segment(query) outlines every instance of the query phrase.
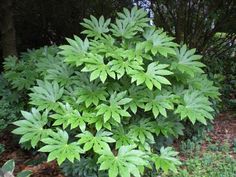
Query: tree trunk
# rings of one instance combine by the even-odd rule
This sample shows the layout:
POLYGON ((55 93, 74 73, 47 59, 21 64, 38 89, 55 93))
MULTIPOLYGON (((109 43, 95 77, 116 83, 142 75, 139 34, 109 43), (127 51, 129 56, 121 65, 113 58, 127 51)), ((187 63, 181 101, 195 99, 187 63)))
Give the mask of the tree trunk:
POLYGON ((17 55, 16 42, 16 36, 15 31, 14 20, 13 13, 14 15, 13 8, 13 0, 0 0, 0 10, 1 16, 0 20, 1 26, 0 24, 1 31, 2 49, 3 58, 4 57, 6 57, 10 55, 17 55))
POLYGON ((184 42, 185 34, 184 35, 185 28, 184 30, 185 26, 185 3, 187 3, 182 0, 178 1, 180 2, 177 2, 177 8, 176 6, 177 10, 176 9, 177 13, 177 17, 175 29, 176 39, 178 43, 184 42))

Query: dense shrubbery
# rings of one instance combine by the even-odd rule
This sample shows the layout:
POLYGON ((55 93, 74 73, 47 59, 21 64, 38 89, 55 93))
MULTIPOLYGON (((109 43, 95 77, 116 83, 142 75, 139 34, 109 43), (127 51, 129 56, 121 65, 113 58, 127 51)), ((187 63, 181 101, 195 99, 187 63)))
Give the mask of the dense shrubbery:
POLYGON ((0 134, 2 130, 3 131, 13 122, 20 119, 22 117, 20 111, 25 110, 31 109, 28 103, 29 98, 28 95, 30 87, 34 85, 37 79, 41 79, 45 76, 42 74, 46 72, 52 66, 49 62, 54 63, 55 58, 54 57, 58 50, 57 47, 51 47, 46 47, 36 50, 29 50, 21 55, 19 58, 13 57, 9 57, 5 59, 4 66, 4 72, 0 76, 0 84, 1 82, 0 89, 0 134))
MULTIPOLYGON (((89 159, 94 159, 93 167, 84 168, 85 174, 78 174, 85 177, 87 172, 96 175, 98 170, 107 174, 111 177, 120 176, 124 177, 132 175, 139 176, 150 169, 167 172, 169 170, 176 172, 176 165, 181 164, 176 158, 177 153, 170 147, 159 147, 159 137, 177 137, 183 133, 183 122, 189 121, 193 123, 198 122, 205 124, 213 119, 213 112, 211 100, 218 99, 218 90, 203 72, 204 65, 200 62, 201 56, 196 54, 194 49, 188 50, 186 45, 180 46, 173 42, 173 38, 168 36, 163 30, 148 25, 145 11, 134 8, 129 12, 126 8, 123 13, 118 13, 118 17, 113 24, 104 17, 85 19, 82 25, 87 29, 83 32, 87 37, 83 40, 76 36, 72 39, 67 39, 69 44, 60 46, 60 52, 56 54, 57 48, 52 53, 48 50, 42 49, 37 52, 29 53, 30 59, 28 66, 11 58, 5 64, 5 69, 9 71, 5 75, 14 88, 20 90, 24 89, 29 90, 29 103, 32 107, 31 112, 21 111, 25 119, 14 122, 17 127, 13 132, 22 136, 19 143, 30 142, 32 147, 37 147, 42 152, 49 152, 48 161, 56 159, 60 165, 67 159, 72 162, 76 159, 78 166, 89 163, 89 159), (16 74, 21 74, 19 81, 15 79, 20 77, 16 74)), ((64 164, 65 169, 71 169, 68 165, 64 164)), ((76 171, 71 175, 78 175, 76 171)))
POLYGON ((222 95, 221 100, 222 98, 222 104, 221 108, 226 109, 231 108, 235 108, 236 106, 236 52, 236 47, 234 43, 229 38, 227 42, 227 34, 225 33, 218 33, 214 36, 214 40, 210 42, 212 47, 217 46, 222 50, 219 51, 224 51, 219 54, 220 55, 215 55, 218 52, 209 50, 205 55, 204 60, 205 61, 203 62, 207 64, 206 71, 211 78, 213 80, 217 83, 216 84, 220 86, 222 95), (213 56, 212 55, 215 57, 210 57, 208 56, 213 56))

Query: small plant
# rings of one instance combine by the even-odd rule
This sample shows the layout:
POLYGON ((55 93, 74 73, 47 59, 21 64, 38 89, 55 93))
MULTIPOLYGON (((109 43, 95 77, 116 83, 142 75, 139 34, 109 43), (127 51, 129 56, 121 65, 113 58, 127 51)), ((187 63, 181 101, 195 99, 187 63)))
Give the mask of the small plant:
POLYGON ((23 107, 21 103, 19 103, 20 94, 12 90, 8 82, 4 79, 2 75, 0 75, 0 84, 1 82, 0 91, 0 133, 2 133, 6 128, 9 125, 13 122, 19 119, 20 115, 20 110, 24 108, 23 107))
POLYGON ((184 154, 193 156, 191 155, 194 155, 194 153, 199 152, 200 152, 201 148, 201 143, 199 142, 195 142, 189 139, 185 140, 187 141, 181 142, 180 147, 180 151, 184 154))
POLYGON ((164 147, 158 148, 158 137, 163 136, 167 138, 171 136, 177 137, 183 133, 183 122, 190 121, 193 125, 197 122, 204 124, 213 119, 213 112, 211 100, 219 98, 218 88, 214 86, 212 81, 209 81, 203 71, 204 64, 200 62, 201 56, 196 54, 194 49, 187 49, 186 45, 180 46, 173 42, 173 38, 167 35, 163 30, 148 25, 149 20, 145 11, 135 7, 130 12, 127 8, 121 12, 113 23, 102 16, 98 20, 93 16, 81 23, 86 29, 82 32, 87 37, 83 40, 76 35, 73 39, 67 39, 68 44, 59 47, 61 51, 49 60, 55 62, 51 64, 43 61, 37 65, 42 77, 36 81, 35 85, 30 88, 29 103, 32 107, 31 111, 21 111, 24 119, 13 123, 18 127, 12 132, 21 136, 20 143, 30 142, 31 146, 40 150, 38 151, 48 153, 48 161, 55 160, 60 164, 67 160, 72 161, 91 158, 97 163, 99 171, 103 171, 110 177, 122 176, 121 177, 131 176, 139 177, 150 169, 167 172, 176 170, 180 162, 176 157, 178 153, 170 147, 164 147))
MULTIPOLYGON (((13 173, 15 168, 15 164, 14 160, 8 160, 0 169, 0 177, 15 177, 13 173)), ((30 171, 25 171, 27 170, 23 171, 19 173, 18 173, 16 177, 28 177, 33 173, 30 171)))
MULTIPOLYGON (((184 170, 179 170, 179 174, 176 174, 173 176, 178 177, 195 177, 199 176, 204 177, 211 177, 216 176, 223 177, 231 177, 235 176, 236 172, 236 161, 234 158, 227 154, 225 154, 221 152, 206 152, 200 156, 196 155, 192 158, 188 159, 184 162, 183 163, 182 168, 184 168, 184 170)), ((169 177, 172 177, 172 175, 169 175, 169 177)))
POLYGON ((69 161, 65 161, 61 166, 62 170, 66 176, 71 177, 107 177, 109 176, 103 171, 99 171, 99 167, 95 160, 91 158, 87 157, 89 158, 82 158, 79 160, 75 160, 75 162, 73 163, 69 161))

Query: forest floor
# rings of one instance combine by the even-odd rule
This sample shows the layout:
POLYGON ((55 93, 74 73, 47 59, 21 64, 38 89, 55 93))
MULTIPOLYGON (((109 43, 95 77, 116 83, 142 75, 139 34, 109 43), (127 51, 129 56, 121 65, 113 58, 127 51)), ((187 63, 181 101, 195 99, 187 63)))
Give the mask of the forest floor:
MULTIPOLYGON (((17 143, 12 140, 13 139, 11 133, 3 135, 0 139, 0 143, 5 145, 5 150, 0 156, 0 166, 5 162, 10 159, 14 159, 16 163, 16 167, 15 171, 17 172, 23 170, 31 170, 33 173, 32 177, 65 177, 60 171, 55 161, 49 163, 45 162, 45 156, 44 158, 39 154, 30 152, 26 150, 22 150, 19 146, 15 146, 17 143)), ((214 121, 214 127, 213 131, 209 132, 209 137, 211 138, 211 142, 216 142, 221 143, 228 142, 232 148, 233 142, 236 138, 236 113, 230 112, 224 112, 220 114, 214 121)), ((203 143, 202 148, 203 152, 206 147, 208 143, 203 143)), ((182 156, 181 160, 185 160, 182 156)), ((236 154, 232 152, 233 156, 236 154)))

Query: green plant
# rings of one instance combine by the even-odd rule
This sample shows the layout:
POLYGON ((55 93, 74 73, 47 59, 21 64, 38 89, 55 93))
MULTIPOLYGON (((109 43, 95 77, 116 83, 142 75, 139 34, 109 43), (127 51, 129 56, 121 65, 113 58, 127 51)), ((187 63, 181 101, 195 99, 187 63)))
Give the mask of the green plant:
MULTIPOLYGON (((15 164, 14 160, 8 160, 0 169, 0 176, 3 177, 14 177, 14 174, 13 173, 15 168, 15 164)), ((16 177, 28 177, 33 173, 30 171, 25 171, 27 170, 23 171, 22 171, 18 173, 16 177)))
POLYGON ((10 82, 12 88, 17 90, 20 91, 29 89, 29 88, 35 84, 36 80, 37 79, 41 78, 40 76, 43 71, 47 71, 47 69, 50 69, 51 65, 47 65, 45 60, 48 60, 48 64, 51 60, 49 59, 54 58, 54 57, 58 50, 57 47, 53 46, 51 47, 43 47, 39 49, 35 50, 28 50, 28 51, 21 54, 19 58, 10 56, 7 58, 5 58, 4 65, 4 78, 6 78, 8 82, 10 82))
POLYGON ((222 104, 220 108, 221 109, 230 109, 228 108, 234 109, 236 105, 236 101, 235 99, 236 91, 235 93, 236 87, 235 81, 236 75, 236 62, 235 53, 236 49, 235 45, 230 45, 230 49, 227 43, 232 39, 226 37, 230 34, 226 33, 218 33, 220 32, 216 33, 212 41, 209 41, 212 46, 216 46, 224 52, 220 52, 219 56, 214 54, 218 53, 215 51, 207 52, 203 62, 207 64, 206 71, 208 74, 215 82, 217 84, 221 87, 220 91, 222 95, 221 100, 222 98, 222 104), (214 60, 212 60, 212 56, 214 56, 214 60))
POLYGON ((3 132, 13 122, 22 118, 20 111, 24 109, 28 111, 29 107, 27 104, 29 98, 27 94, 28 94, 30 87, 36 83, 36 80, 41 78, 49 72, 53 72, 49 69, 54 66, 61 62, 54 56, 58 50, 58 48, 54 46, 50 47, 45 47, 35 50, 29 50, 26 52, 21 54, 19 58, 13 57, 12 56, 5 58, 4 65, 4 72, 0 76, 0 84, 1 82, 0 89, 0 132, 3 132))
MULTIPOLYGON (((201 156, 197 155, 193 156, 193 157, 188 159, 184 162, 183 163, 181 168, 183 168, 184 169, 179 169, 179 173, 174 175, 174 176, 179 177, 194 177, 198 176, 205 177, 211 177, 215 176, 224 177, 228 177, 235 176, 236 170, 235 165, 236 167, 236 160, 228 154, 227 154, 220 152, 211 152, 210 151, 203 153, 201 156)), ((167 176, 172 177, 172 174, 167 176)))
POLYGON ((4 79, 2 75, 0 75, 0 80, 1 84, 0 89, 0 133, 2 133, 8 125, 17 120, 20 115, 20 110, 24 108, 23 107, 21 103, 19 103, 20 95, 16 92, 13 90, 11 90, 11 88, 8 82, 4 79))
POLYGON ((87 35, 84 40, 75 35, 73 39, 67 39, 69 44, 60 46, 60 52, 54 56, 56 60, 49 70, 45 70, 45 64, 41 65, 38 69, 43 68, 43 80, 38 80, 36 85, 31 88, 29 104, 33 107, 31 112, 21 111, 25 119, 13 123, 18 127, 12 132, 21 136, 20 142, 30 142, 33 147, 41 148, 38 151, 49 152, 48 161, 56 159, 60 165, 67 159, 72 162, 81 158, 90 158, 95 159, 100 171, 104 171, 111 177, 122 176, 120 177, 132 176, 139 177, 151 168, 154 170, 167 172, 169 170, 176 172, 176 167, 181 163, 177 159, 177 153, 170 147, 158 148, 158 136, 175 137, 182 134, 183 126, 181 122, 200 122, 204 124, 213 119, 210 99, 217 99, 219 95, 218 90, 205 76, 202 69, 203 65, 200 61, 201 56, 195 54, 195 49, 188 50, 186 45, 180 46, 173 42, 173 38, 168 36, 163 30, 147 25, 149 20, 143 10, 135 7, 130 11, 126 9, 118 15, 114 23, 101 17, 97 19, 92 16, 81 24, 86 28, 82 33, 87 35), (204 83, 195 84, 190 81, 197 77, 204 79, 204 83), (204 89, 204 85, 208 85, 208 89, 204 89))
POLYGON ((85 158, 83 157, 79 160, 75 160, 73 163, 69 161, 65 161, 61 166, 62 170, 66 176, 73 177, 79 177, 77 176, 84 177, 107 177, 107 175, 105 172, 101 171, 99 171, 99 169, 98 165, 95 160, 89 157, 85 158))
POLYGON ((199 142, 195 142, 189 139, 185 140, 187 141, 181 142, 180 147, 180 152, 184 153, 182 154, 190 155, 194 155, 194 153, 199 152, 200 152, 201 148, 201 143, 199 142))

